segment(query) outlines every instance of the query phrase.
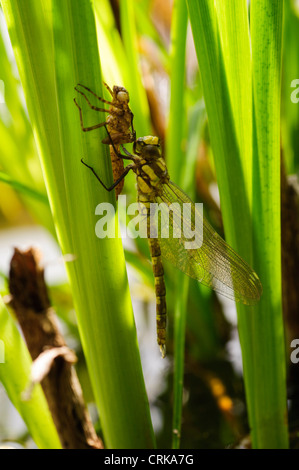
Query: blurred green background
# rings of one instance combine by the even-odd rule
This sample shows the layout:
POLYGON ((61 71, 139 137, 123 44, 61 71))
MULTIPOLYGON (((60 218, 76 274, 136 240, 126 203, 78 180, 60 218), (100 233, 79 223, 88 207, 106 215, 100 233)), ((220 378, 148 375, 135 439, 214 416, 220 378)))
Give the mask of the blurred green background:
MULTIPOLYGON (((167 357, 162 361, 156 342, 154 283, 146 240, 124 240, 125 256, 143 373, 157 447, 208 448, 246 447, 251 445, 248 413, 256 407, 254 393, 267 394, 258 389, 255 382, 250 386, 250 371, 246 401, 236 307, 233 302, 221 297, 193 280, 185 281, 170 264, 165 264, 168 313, 167 357), (181 322, 184 355, 175 358, 176 345, 180 348, 175 330, 181 322), (173 430, 177 424, 181 427, 177 442, 173 430), (183 385, 179 386, 180 372, 184 377, 183 385), (184 365, 184 372, 179 371, 179 365, 184 365), (186 315, 182 320, 179 314, 183 311, 186 315)), ((152 134, 161 138, 171 179, 182 187, 196 201, 204 203, 205 216, 220 235, 225 236, 218 185, 219 179, 212 142, 215 136, 209 127, 204 92, 207 87, 199 64, 185 2, 146 0, 135 1, 93 0, 102 78, 110 85, 124 85, 129 91, 137 136, 152 134)), ((9 293, 7 279, 13 248, 40 247, 51 300, 59 318, 61 329, 69 346, 75 350, 78 357, 76 368, 96 429, 101 437, 105 438, 95 391, 95 379, 90 379, 91 362, 82 344, 83 322, 78 324, 74 303, 74 285, 69 283, 62 257, 72 245, 67 243, 61 247, 57 240, 63 238, 56 224, 60 217, 53 194, 48 198, 51 182, 45 162, 41 167, 39 156, 41 145, 35 143, 39 127, 29 119, 27 107, 28 95, 38 96, 37 83, 21 83, 15 55, 19 53, 15 43, 13 51, 7 27, 13 24, 9 12, 14 10, 14 2, 2 1, 4 13, 0 10, 0 278, 1 294, 5 302, 9 293)), ((279 362, 283 370, 279 374, 282 390, 278 403, 284 400, 284 386, 288 385, 290 447, 298 447, 298 367, 290 361, 290 342, 299 335, 297 280, 298 236, 299 104, 291 101, 292 81, 299 77, 299 2, 285 0, 283 17, 280 133, 281 181, 277 180, 275 189, 278 202, 281 194, 281 234, 276 235, 282 251, 282 299, 273 301, 280 317, 283 311, 284 333, 279 327, 279 346, 286 354, 279 362), (283 375, 286 366, 287 383, 283 375)), ((46 436, 37 442, 40 425, 29 421, 39 419, 24 409, 17 395, 18 385, 15 372, 4 372, 0 363, 0 442, 27 447, 56 447, 56 437, 46 436)), ((41 28, 48 25, 44 43, 57 48, 57 3, 49 1, 41 1, 41 28)), ((286 447, 286 429, 267 443, 257 436, 253 439, 256 447, 286 447)), ((228 35, 226 48, 223 36, 225 67, 240 65, 228 45, 236 40, 228 35)), ((136 200, 134 175, 126 177, 124 192, 127 196, 127 204, 136 200)), ((57 80, 58 103, 64 103, 63 86, 71 98, 75 96, 74 83, 63 85, 57 80)), ((243 355, 253 368, 259 368, 257 356, 245 345, 243 355)), ((8 334, 3 324, 15 320, 3 305, 1 336, 8 334)), ((234 169, 228 178, 233 189, 243 185, 234 169)), ((77 134, 81 139, 77 110, 70 99, 67 104, 77 124, 77 134)), ((254 262, 256 268, 262 266, 262 249, 246 260, 254 262)), ((53 49, 43 51, 52 73, 54 68, 53 49)), ((71 234, 70 238, 78 236, 78 229, 66 218, 65 224, 71 234)), ((248 174, 253 200, 260 191, 248 174)), ((59 128, 67 141, 67 126, 61 117, 59 128)), ((253 336, 265 308, 261 309, 251 332, 253 336)), ((278 368, 264 357, 267 370, 273 369, 274 376, 278 368)), ((253 219, 257 231, 262 217, 257 211, 253 219)), ((227 223, 230 244, 234 241, 233 229, 227 223)), ((238 70, 240 81, 246 74, 246 65, 238 70)), ((65 177, 56 166, 57 184, 65 177)), ((102 119, 95 113, 91 118, 92 125, 102 119)), ((278 262, 276 282, 280 279, 280 252, 278 262)), ((232 110, 239 109, 241 103, 233 102, 232 110)), ((30 0, 28 4, 29 18, 31 9, 34 2, 30 0)), ((228 70, 228 83, 235 78, 228 70)), ((286 409, 286 403, 279 409, 282 416, 286 409)), ((67 0, 60 0, 68 4, 69 12, 73 4, 67 0)), ((79 3, 74 0, 74 8, 80 11, 79 3)), ((246 242, 242 249, 242 256, 246 256, 246 242)), ((118 261, 110 259, 116 271, 118 261)), ((222 17, 231 20, 228 10, 222 17)), ((251 137, 251 128, 242 143, 251 137)), ((59 139, 52 131, 48 138, 59 139)), ((39 20, 38 15, 34 18, 33 29, 39 20)), ((249 21, 257 21, 252 12, 249 21)), ((276 388, 268 381, 269 390, 276 388)), ((255 126, 260 125, 257 113, 255 126)), ((78 163, 79 172, 86 172, 78 163)), ((239 235, 243 222, 240 217, 239 235)), ((246 237, 248 227, 243 227, 246 237)), ((15 330, 11 337, 18 337, 15 330)), ((13 349, 15 339, 10 340, 13 349)))

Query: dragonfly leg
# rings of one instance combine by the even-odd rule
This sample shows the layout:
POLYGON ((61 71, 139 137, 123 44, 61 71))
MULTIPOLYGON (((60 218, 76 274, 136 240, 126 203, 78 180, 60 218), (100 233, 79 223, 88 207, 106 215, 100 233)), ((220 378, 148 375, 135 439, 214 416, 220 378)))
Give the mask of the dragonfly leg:
POLYGON ((107 132, 108 136, 110 142, 109 143, 113 148, 114 151, 117 157, 123 159, 128 159, 133 161, 135 160, 133 155, 128 152, 122 145, 122 147, 126 155, 121 154, 115 145, 108 129, 106 123, 105 124, 105 128, 107 132))
POLYGON ((131 156, 130 152, 128 152, 128 151, 122 144, 122 148, 127 157, 131 156))
POLYGON ((86 132, 91 131, 104 126, 106 125, 106 122, 100 123, 97 124, 89 127, 85 127, 83 121, 82 109, 81 108, 78 104, 75 98, 74 97, 74 102, 78 109, 79 109, 80 121, 82 131, 86 132))
MULTIPOLYGON (((87 96, 80 90, 76 87, 75 86, 75 90, 83 96, 90 108, 96 111, 101 112, 105 112, 109 113, 109 110, 104 108, 100 108, 91 104, 91 103, 87 96)), ((96 95, 95 96, 103 102, 114 106, 113 103, 110 102, 100 98, 96 95)), ((85 87, 83 88, 85 88, 93 94, 94 94, 92 91, 85 87)), ((84 85, 79 85, 82 86, 84 85)))
POLYGON ((134 128, 133 122, 134 116, 134 115, 131 111, 131 126, 132 134, 134 138, 134 141, 136 141, 136 132, 134 128))
MULTIPOLYGON (((85 86, 81 84, 78 84, 75 88, 75 90, 81 94, 85 99, 91 108, 97 111, 109 112, 109 110, 103 108, 99 108, 95 106, 92 105, 85 94, 76 87, 80 86, 89 92, 94 96, 100 101, 111 106, 113 106, 117 108, 121 106, 116 103, 114 103, 104 99, 95 94, 92 90, 85 86)), ((106 87, 113 97, 113 95, 111 89, 107 85, 106 87)))
POLYGON ((113 97, 113 93, 111 89, 107 83, 103 81, 103 83, 106 88, 112 97, 113 97))
POLYGON ((106 186, 100 178, 92 166, 90 166, 84 162, 83 158, 82 157, 81 162, 88 168, 89 168, 100 183, 104 188, 105 190, 109 192, 113 190, 125 177, 128 173, 134 166, 133 164, 127 166, 124 171, 122 175, 109 187, 106 186))

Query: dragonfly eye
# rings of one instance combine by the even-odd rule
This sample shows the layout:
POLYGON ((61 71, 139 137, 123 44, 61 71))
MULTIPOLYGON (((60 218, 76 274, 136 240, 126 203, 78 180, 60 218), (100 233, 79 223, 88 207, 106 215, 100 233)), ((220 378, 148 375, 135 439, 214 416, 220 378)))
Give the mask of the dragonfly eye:
POLYGON ((123 91, 119 91, 117 94, 117 99, 121 102, 129 102, 129 94, 127 92, 123 91))
POLYGON ((141 138, 138 138, 134 143, 133 147, 134 153, 138 154, 138 155, 143 152, 143 150, 145 143, 141 138))
POLYGON ((161 156, 161 150, 159 138, 154 136, 144 136, 146 137, 141 137, 136 140, 134 144, 134 152, 139 155, 142 155, 144 158, 149 159, 153 159, 160 158, 161 156))
POLYGON ((161 157, 161 150, 160 146, 148 144, 146 144, 143 149, 143 154, 146 159, 157 159, 161 157))

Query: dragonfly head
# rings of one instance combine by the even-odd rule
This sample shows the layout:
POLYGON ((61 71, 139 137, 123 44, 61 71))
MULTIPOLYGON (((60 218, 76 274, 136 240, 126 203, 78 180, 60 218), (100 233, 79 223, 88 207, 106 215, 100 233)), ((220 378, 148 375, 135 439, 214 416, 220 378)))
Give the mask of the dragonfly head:
POLYGON ((123 87, 119 86, 114 86, 113 89, 113 95, 117 101, 118 100, 121 103, 129 103, 129 94, 127 90, 123 87))
POLYGON ((140 155, 146 159, 151 159, 160 158, 162 155, 161 149, 160 142, 159 138, 155 136, 144 136, 146 137, 141 137, 137 139, 134 143, 134 153, 138 155, 140 155))

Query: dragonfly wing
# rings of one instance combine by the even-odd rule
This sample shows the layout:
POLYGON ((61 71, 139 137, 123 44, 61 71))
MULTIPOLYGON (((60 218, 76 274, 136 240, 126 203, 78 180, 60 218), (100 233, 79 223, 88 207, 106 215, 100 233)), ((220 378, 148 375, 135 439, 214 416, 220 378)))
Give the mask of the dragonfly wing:
POLYGON ((174 183, 170 182, 163 185, 163 193, 155 200, 159 205, 161 216, 161 226, 155 228, 158 233, 162 256, 168 260, 186 274, 223 295, 231 299, 250 305, 255 304, 260 298, 262 291, 262 286, 258 277, 249 265, 219 236, 202 215, 188 196, 178 187, 174 183), (183 203, 191 203, 191 217, 186 221, 183 217, 184 212, 183 203), (186 249, 186 242, 190 242, 195 235, 199 248, 186 249), (182 226, 183 219, 186 223, 182 226))

